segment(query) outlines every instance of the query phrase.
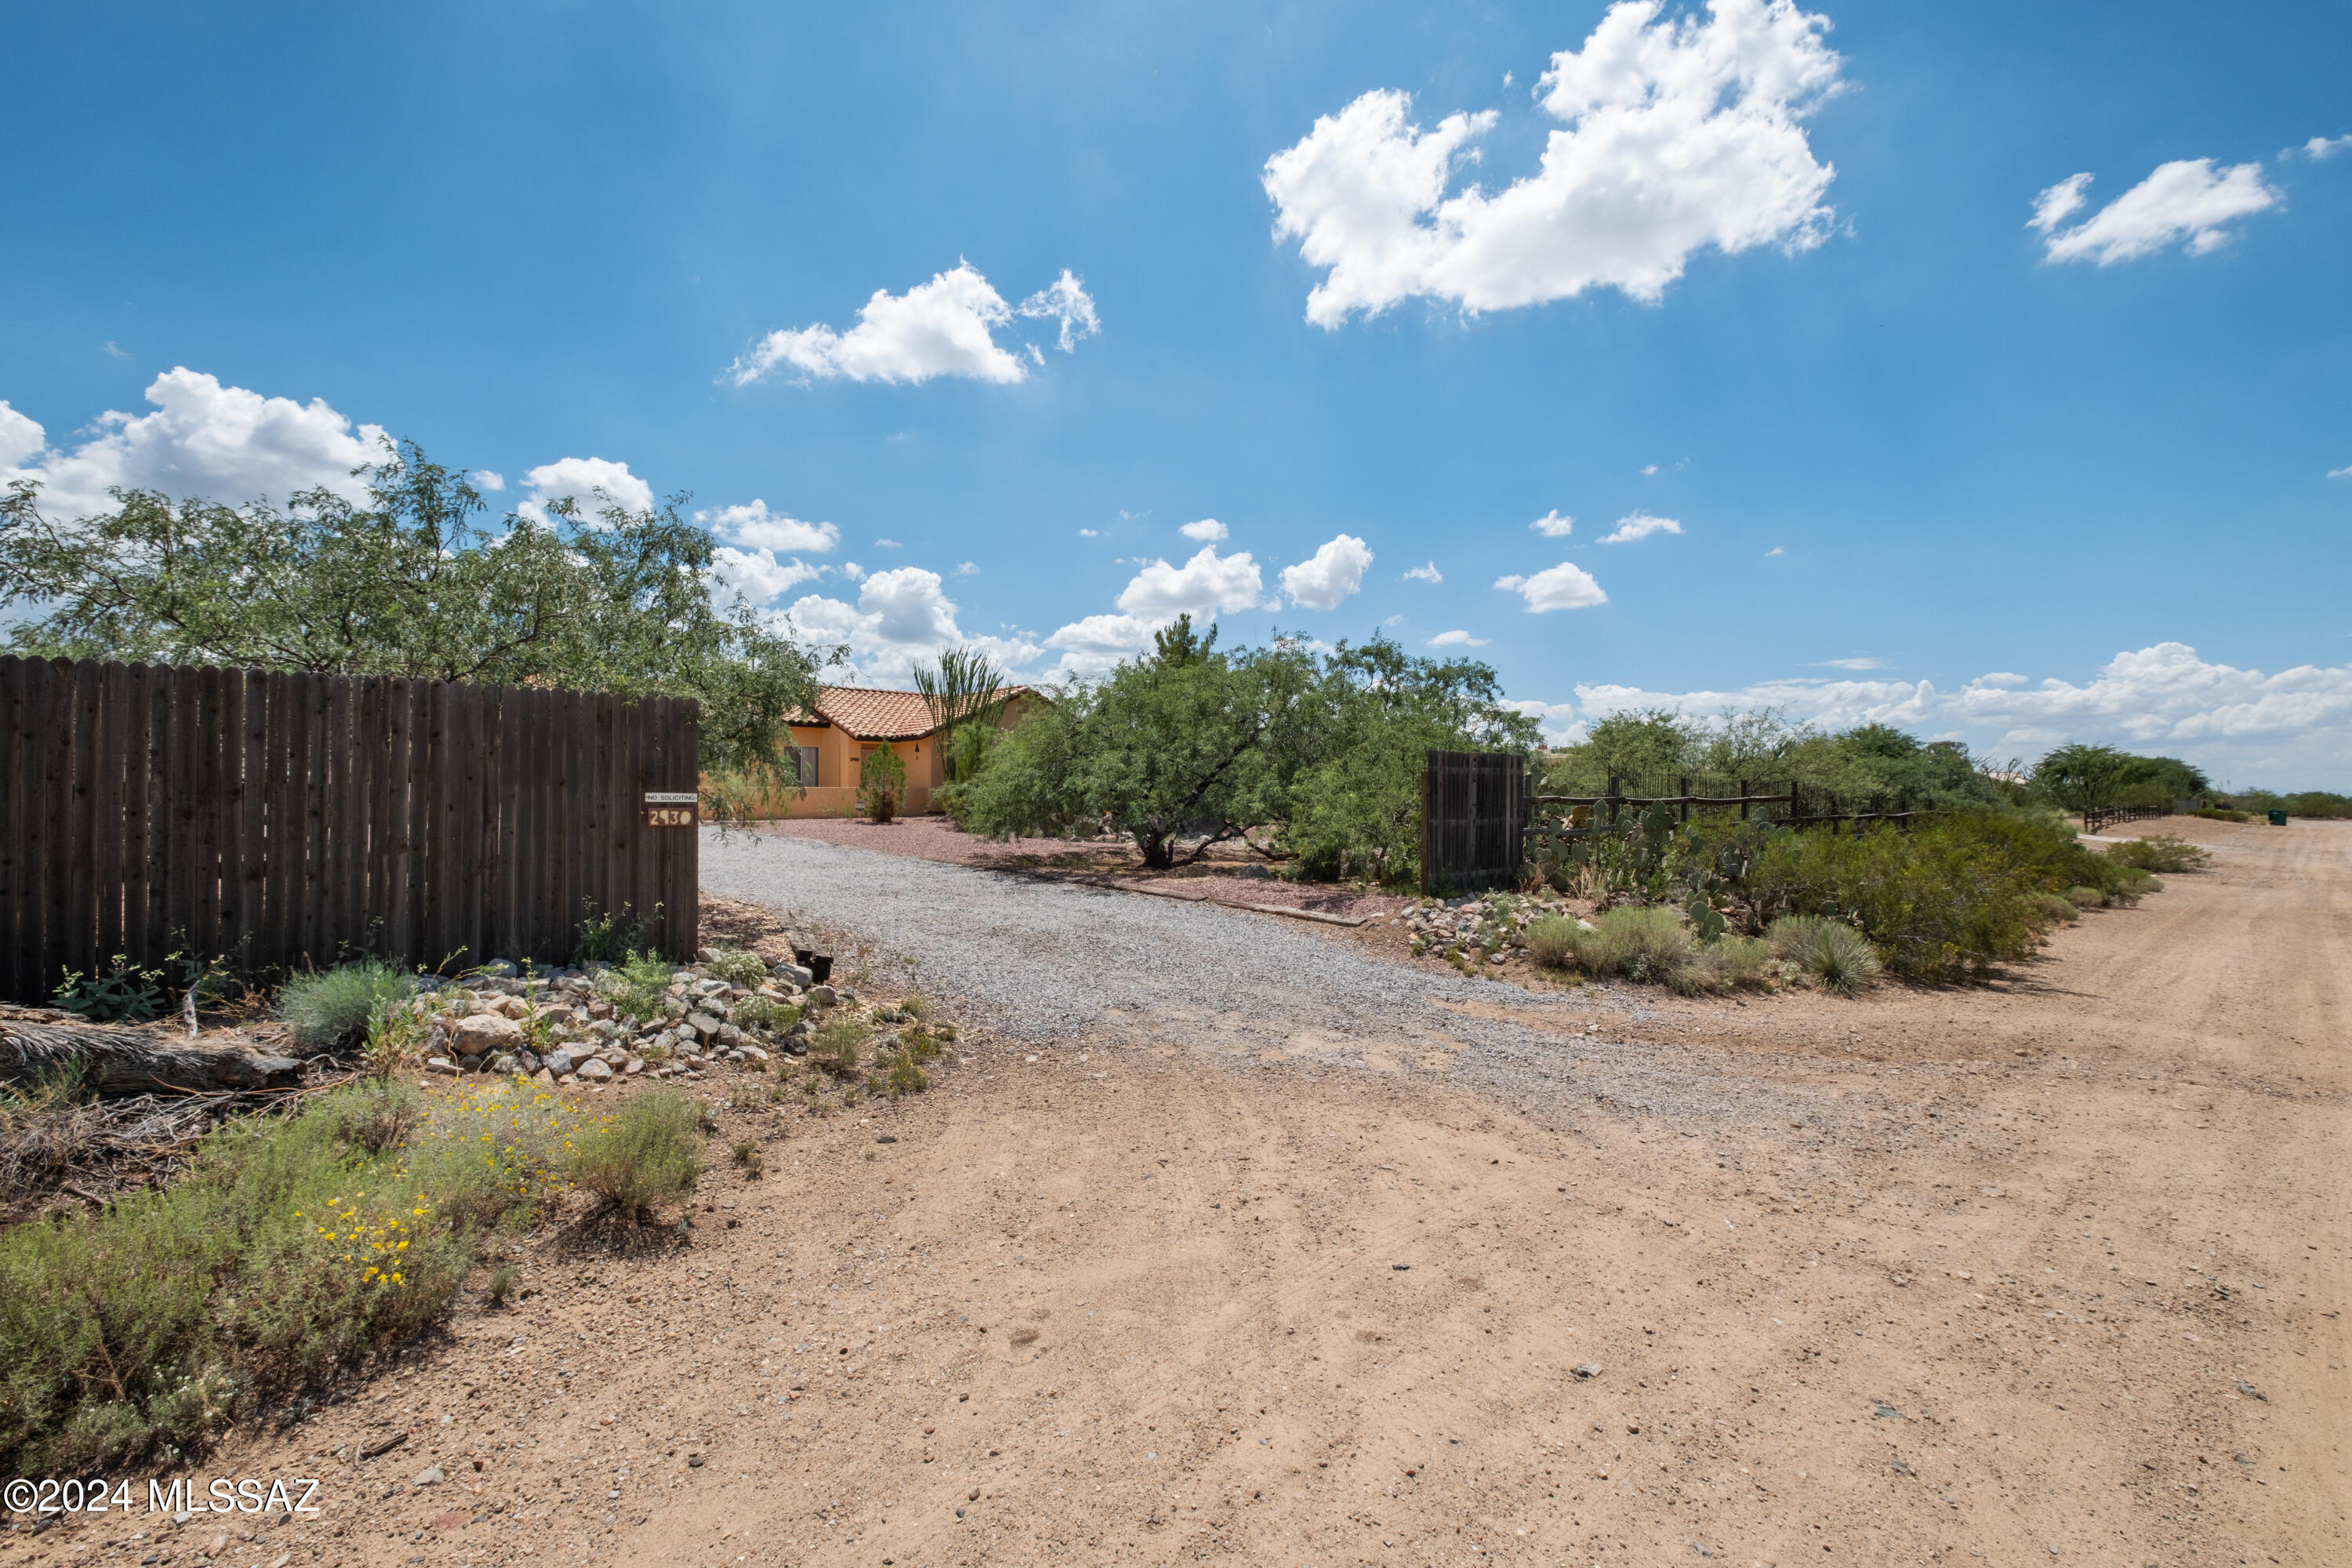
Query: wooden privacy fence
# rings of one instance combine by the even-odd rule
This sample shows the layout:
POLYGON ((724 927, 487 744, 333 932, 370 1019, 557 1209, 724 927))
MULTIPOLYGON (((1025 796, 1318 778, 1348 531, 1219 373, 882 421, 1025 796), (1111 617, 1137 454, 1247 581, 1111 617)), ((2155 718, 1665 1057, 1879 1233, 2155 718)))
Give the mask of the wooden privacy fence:
POLYGON ((1522 837, 1527 818, 1527 763, 1520 753, 1461 752, 1428 750, 1422 785, 1421 890, 1427 894, 1514 884, 1523 858, 1522 837))
POLYGON ((67 971, 99 972, 118 955, 154 967, 174 952, 260 974, 367 952, 430 967, 503 957, 556 962, 570 957, 583 914, 627 911, 646 921, 646 936, 670 957, 685 957, 697 931, 698 707, 692 700, 400 679, 0 658, 0 995, 26 1004, 48 998, 67 971))

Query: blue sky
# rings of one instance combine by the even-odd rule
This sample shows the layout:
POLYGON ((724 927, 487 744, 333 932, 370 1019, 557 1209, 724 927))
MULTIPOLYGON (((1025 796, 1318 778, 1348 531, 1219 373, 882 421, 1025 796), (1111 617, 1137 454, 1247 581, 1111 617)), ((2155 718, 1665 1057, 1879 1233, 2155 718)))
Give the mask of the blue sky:
POLYGON ((1559 735, 1623 705, 1771 702, 1824 723, 1876 716, 2006 755, 2084 738, 2193 757, 2235 783, 2352 787, 2352 12, 2339 5, 1780 5, 1725 0, 1717 6, 417 6, 366 15, 290 6, 9 7, 16 237, 0 252, 0 468, 43 479, 57 511, 126 481, 236 499, 334 478, 379 427, 503 479, 501 511, 603 483, 624 500, 683 489, 731 547, 737 582, 886 682, 948 641, 981 640, 1032 678, 1098 671, 1179 607, 1214 615, 1243 642, 1278 629, 1476 653, 1559 735))

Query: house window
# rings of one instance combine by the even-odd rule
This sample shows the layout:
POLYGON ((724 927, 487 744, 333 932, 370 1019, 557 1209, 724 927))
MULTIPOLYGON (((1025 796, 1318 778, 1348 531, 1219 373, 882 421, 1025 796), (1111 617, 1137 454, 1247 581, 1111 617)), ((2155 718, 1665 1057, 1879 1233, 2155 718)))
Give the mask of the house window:
POLYGON ((788 754, 794 760, 797 784, 805 788, 817 787, 819 783, 818 748, 812 746, 799 746, 791 749, 788 754))

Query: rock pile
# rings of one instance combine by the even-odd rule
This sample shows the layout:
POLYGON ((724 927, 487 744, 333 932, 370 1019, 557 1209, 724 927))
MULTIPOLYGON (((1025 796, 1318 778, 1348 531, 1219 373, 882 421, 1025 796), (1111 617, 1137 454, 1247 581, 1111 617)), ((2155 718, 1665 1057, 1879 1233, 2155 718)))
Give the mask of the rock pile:
POLYGON ((547 1083, 570 1076, 590 1084, 638 1076, 694 1079, 726 1064, 765 1064, 773 1054, 803 1055, 824 1011, 856 1001, 855 992, 814 983, 811 970, 788 961, 764 962, 749 953, 704 949, 696 964, 676 969, 650 1006, 643 991, 615 984, 620 973, 604 963, 526 973, 501 961, 453 982, 427 975, 420 1005, 427 1020, 427 1068, 446 1073, 490 1072, 528 1076, 547 1083))
POLYGON ((1569 913, 1563 906, 1545 900, 1509 895, 1424 901, 1405 910, 1401 919, 1412 936, 1415 953, 1434 952, 1445 957, 1475 954, 1497 963, 1526 956, 1523 934, 1527 927, 1542 919, 1569 913))

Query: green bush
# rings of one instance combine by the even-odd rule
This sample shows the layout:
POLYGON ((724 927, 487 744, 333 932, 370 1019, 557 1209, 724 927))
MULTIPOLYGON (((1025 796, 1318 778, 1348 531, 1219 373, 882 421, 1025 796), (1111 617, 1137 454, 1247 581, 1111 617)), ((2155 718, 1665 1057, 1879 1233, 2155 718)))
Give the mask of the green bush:
POLYGON ((756 954, 740 949, 719 950, 704 966, 712 977, 724 980, 730 985, 746 989, 753 989, 765 983, 771 975, 766 963, 756 954))
POLYGON ((861 1021, 845 1016, 838 1016, 817 1027, 810 1047, 808 1059, 827 1070, 844 1076, 855 1073, 863 1058, 864 1048, 872 1033, 870 1026, 861 1021))
POLYGON ((57 1215, 0 1234, 0 1472, 59 1473, 183 1458, 226 1426, 301 1389, 318 1386, 437 1321, 475 1259, 479 1232, 530 1206, 547 1182, 547 1153, 578 1125, 578 1114, 561 1100, 503 1082, 425 1108, 413 1087, 362 1082, 320 1096, 296 1115, 235 1121, 205 1139, 187 1170, 169 1187, 119 1197, 101 1211, 57 1215))
POLYGON ((292 977, 280 988, 276 1004, 277 1015, 289 1025, 297 1046, 309 1052, 332 1052, 365 1038, 380 1003, 405 999, 415 992, 415 977, 377 959, 365 959, 323 971, 292 977))
POLYGON ((2080 919, 2080 910, 2077 906, 2060 895, 2053 893, 2039 893, 2032 896, 2035 903, 2053 923, 2074 923, 2080 919))
POLYGON ((2192 810, 2189 815, 2200 818, 2235 823, 2245 823, 2252 819, 2250 813, 2223 807, 2205 807, 2192 810))
POLYGON ((2106 853, 2111 861, 2149 872, 2179 873, 2201 869, 2211 861, 2210 851, 2172 835, 2154 835, 2115 845, 2106 853))
POLYGON ((1883 967, 1879 956, 1863 934, 1843 922, 1820 917, 1792 916, 1775 921, 1767 937, 1773 955, 1793 965, 1826 989, 1842 995, 1853 996, 1875 982, 1883 967))
POLYGON ((2080 844, 2063 818, 2031 810, 1985 809, 1948 811, 1904 833, 1888 825, 1853 833, 1803 830, 1770 835, 1759 847, 1742 885, 1759 915, 1769 920, 1786 914, 1826 915, 1853 925, 1874 943, 1891 970, 1912 978, 1940 981, 1987 977, 1999 963, 2024 958, 2036 950, 2053 918, 2038 895, 2086 886, 2112 894, 2142 874, 2080 844))
POLYGON ((55 993, 58 1007, 98 1023, 136 1023, 151 1021, 159 1016, 166 997, 160 983, 163 971, 133 965, 124 954, 116 954, 108 971, 84 975, 80 971, 68 971, 55 993))
POLYGON ((643 1021, 661 1016, 665 1010, 667 991, 676 970, 655 953, 633 950, 623 963, 603 973, 596 981, 597 993, 613 1003, 616 1012, 625 1019, 643 1021))
POLYGON ((610 1120, 576 1136, 566 1152, 563 1170, 574 1184, 603 1197, 608 1205, 633 1218, 645 1215, 654 1203, 690 1191, 703 1170, 699 1136, 702 1110, 691 1097, 673 1086, 660 1085, 628 1095, 610 1120))
POLYGON ((1532 962, 1549 970, 1581 967, 1581 939, 1590 934, 1572 918, 1555 916, 1536 921, 1527 928, 1524 940, 1532 962))

